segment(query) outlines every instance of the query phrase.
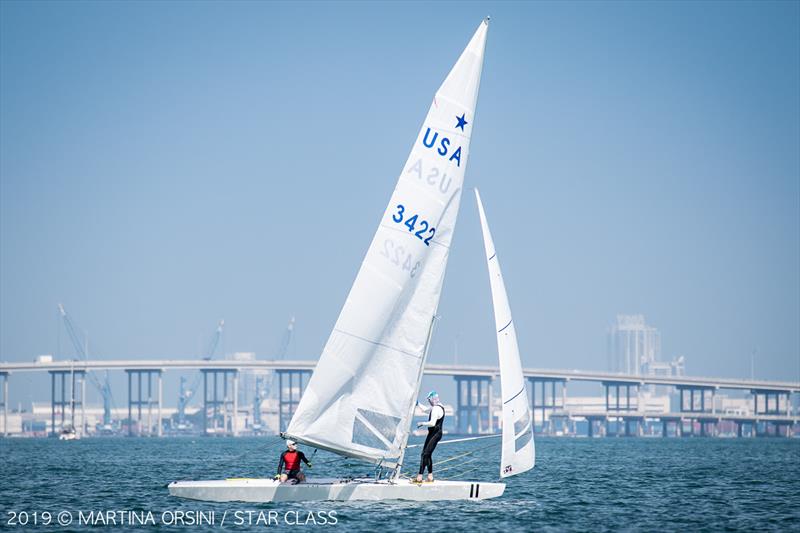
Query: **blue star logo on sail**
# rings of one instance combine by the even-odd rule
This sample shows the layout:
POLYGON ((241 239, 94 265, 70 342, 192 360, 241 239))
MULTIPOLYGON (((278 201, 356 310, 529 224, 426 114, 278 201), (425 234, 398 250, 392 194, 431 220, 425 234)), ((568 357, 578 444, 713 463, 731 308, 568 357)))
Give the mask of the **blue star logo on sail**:
POLYGON ((456 117, 457 121, 456 128, 460 128, 463 132, 464 130, 464 126, 468 124, 468 121, 465 120, 465 113, 462 113, 461 117, 456 117))

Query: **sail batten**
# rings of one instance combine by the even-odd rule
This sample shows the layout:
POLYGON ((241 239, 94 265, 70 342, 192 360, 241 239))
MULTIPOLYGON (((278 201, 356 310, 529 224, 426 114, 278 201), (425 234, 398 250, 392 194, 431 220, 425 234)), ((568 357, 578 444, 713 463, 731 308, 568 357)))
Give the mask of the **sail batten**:
POLYGON ((500 477, 506 477, 521 473, 533 468, 535 461, 535 446, 533 436, 533 424, 512 314, 495 247, 478 189, 475 194, 479 212, 489 274, 497 335, 498 354, 500 370, 503 426, 500 477))
POLYGON ((438 305, 460 202, 483 60, 487 26, 483 21, 436 93, 401 173, 342 310, 286 432, 301 442, 351 457, 357 457, 377 464, 388 465, 398 460, 406 443, 432 322, 438 305))

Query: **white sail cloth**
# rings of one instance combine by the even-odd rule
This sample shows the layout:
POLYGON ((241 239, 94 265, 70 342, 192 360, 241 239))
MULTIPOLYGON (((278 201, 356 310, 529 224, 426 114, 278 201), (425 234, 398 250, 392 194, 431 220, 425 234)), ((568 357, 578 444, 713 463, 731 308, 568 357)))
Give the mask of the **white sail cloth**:
POLYGON ((532 419, 515 330, 510 307, 497 255, 480 196, 479 191, 475 188, 475 193, 479 211, 489 274, 496 327, 501 383, 502 413, 503 421, 500 477, 506 477, 524 472, 533 468, 535 461, 535 448, 532 429, 532 419))
POLYGON ((460 200, 480 80, 488 23, 486 19, 481 24, 436 94, 343 308, 285 435, 313 446, 390 467, 395 465, 408 438, 410 419, 420 383, 427 339, 438 304, 460 200))

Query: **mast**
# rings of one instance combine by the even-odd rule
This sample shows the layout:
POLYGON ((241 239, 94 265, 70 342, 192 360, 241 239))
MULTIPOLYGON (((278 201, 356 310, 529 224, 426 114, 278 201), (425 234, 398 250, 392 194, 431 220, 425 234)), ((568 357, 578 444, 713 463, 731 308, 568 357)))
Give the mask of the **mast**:
MULTIPOLYGON (((416 407, 416 398, 418 398, 425 366, 436 321, 438 318, 435 314, 432 318, 424 353, 422 365, 420 367, 414 396, 415 400, 411 405, 408 417, 409 422, 413 422, 413 413, 416 407)), ((401 474, 405 453, 408 447, 407 444, 412 429, 409 426, 402 441, 400 454, 392 479, 396 480, 401 474)))

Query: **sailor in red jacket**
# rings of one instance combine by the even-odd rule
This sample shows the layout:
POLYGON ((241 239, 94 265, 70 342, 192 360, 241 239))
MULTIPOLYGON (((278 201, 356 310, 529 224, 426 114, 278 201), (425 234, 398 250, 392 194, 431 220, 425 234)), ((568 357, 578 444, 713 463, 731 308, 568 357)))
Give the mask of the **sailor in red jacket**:
POLYGON ((305 481, 305 476, 301 471, 301 460, 310 468, 313 467, 302 451, 297 450, 297 445, 295 441, 291 440, 286 440, 287 450, 281 454, 278 467, 278 473, 280 481, 285 482, 290 479, 292 484, 299 483, 305 481))

